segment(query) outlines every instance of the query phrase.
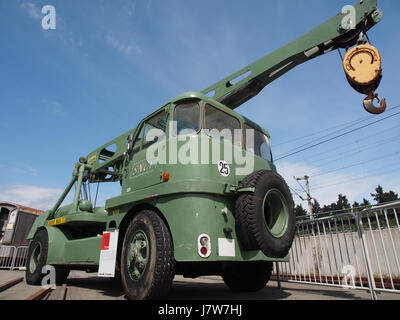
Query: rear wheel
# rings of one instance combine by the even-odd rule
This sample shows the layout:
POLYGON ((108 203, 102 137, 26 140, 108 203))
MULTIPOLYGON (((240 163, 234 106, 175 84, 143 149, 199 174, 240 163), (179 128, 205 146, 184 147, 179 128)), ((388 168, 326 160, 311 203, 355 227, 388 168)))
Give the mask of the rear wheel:
POLYGON ((260 290, 264 288, 270 279, 272 271, 273 266, 272 262, 255 262, 251 263, 236 263, 229 266, 223 272, 222 276, 225 283, 230 289, 234 291, 247 292, 255 292, 260 290))
POLYGON ((27 258, 26 267, 26 280, 27 284, 34 285, 40 285, 45 274, 42 274, 42 268, 46 265, 48 248, 48 236, 46 230, 41 230, 36 233, 29 247, 27 258))
POLYGON ((175 265, 171 235, 163 220, 154 212, 149 210, 144 210, 134 217, 127 230, 124 239, 121 256, 121 280, 127 296, 129 299, 142 300, 156 299, 165 296, 171 288, 175 270, 175 265))

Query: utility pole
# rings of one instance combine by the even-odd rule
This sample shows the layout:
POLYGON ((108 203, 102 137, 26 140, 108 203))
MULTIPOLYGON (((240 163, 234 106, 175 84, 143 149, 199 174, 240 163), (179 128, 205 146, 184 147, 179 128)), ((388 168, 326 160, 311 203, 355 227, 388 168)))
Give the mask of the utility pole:
POLYGON ((312 198, 310 194, 309 177, 307 176, 305 176, 301 178, 295 178, 306 193, 307 194, 307 198, 305 199, 304 200, 308 202, 310 217, 311 221, 314 217, 313 213, 312 198), (302 185, 301 185, 299 181, 300 181, 303 180, 306 182, 306 189, 305 191, 302 185))

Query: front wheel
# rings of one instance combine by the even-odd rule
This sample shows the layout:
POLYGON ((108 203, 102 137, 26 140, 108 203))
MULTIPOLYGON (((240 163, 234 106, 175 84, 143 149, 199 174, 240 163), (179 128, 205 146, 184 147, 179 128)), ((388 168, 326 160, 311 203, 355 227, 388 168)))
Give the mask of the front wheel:
POLYGON ((155 212, 148 210, 144 210, 134 217, 130 223, 125 235, 121 255, 121 279, 127 298, 137 300, 147 300, 160 298, 166 295, 171 287, 175 271, 175 264, 172 241, 170 233, 164 222, 155 212))

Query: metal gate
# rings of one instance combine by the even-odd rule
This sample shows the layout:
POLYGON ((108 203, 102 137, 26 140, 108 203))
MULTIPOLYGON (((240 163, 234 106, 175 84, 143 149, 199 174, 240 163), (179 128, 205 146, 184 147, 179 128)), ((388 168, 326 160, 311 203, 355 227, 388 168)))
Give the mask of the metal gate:
POLYGON ((0 269, 6 269, 13 270, 18 269, 20 270, 25 268, 26 264, 26 259, 28 250, 28 246, 22 246, 18 247, 12 246, 0 246, 0 269))
POLYGON ((338 214, 323 213, 327 216, 311 219, 304 219, 297 222, 296 229, 296 235, 290 253, 290 263, 276 263, 274 271, 279 280, 350 288, 369 290, 372 299, 377 299, 376 291, 385 292, 400 293, 400 230, 399 219, 400 201, 374 207, 357 212, 350 212, 338 214))

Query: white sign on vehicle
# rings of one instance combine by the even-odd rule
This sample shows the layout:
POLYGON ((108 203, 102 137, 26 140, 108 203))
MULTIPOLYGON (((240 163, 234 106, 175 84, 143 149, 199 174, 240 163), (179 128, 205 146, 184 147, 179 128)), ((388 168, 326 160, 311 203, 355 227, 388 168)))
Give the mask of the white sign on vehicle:
POLYGON ((235 257, 235 240, 232 239, 220 238, 218 240, 218 255, 221 257, 235 257))
POLYGON ((218 162, 218 170, 221 175, 225 177, 228 177, 230 174, 230 168, 228 163, 222 160, 218 162))
POLYGON ((100 277, 114 277, 115 275, 116 257, 117 253, 118 239, 118 230, 113 231, 108 231, 103 233, 101 246, 99 266, 98 275, 100 277))

